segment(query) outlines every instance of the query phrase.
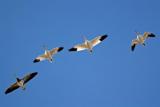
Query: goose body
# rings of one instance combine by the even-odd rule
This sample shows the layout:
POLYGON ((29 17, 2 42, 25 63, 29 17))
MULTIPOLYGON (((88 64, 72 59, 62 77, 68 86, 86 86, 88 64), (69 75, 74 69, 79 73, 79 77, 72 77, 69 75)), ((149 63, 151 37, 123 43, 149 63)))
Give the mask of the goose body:
POLYGON ((103 36, 99 36, 90 41, 85 38, 84 41, 84 43, 76 45, 68 50, 71 51, 76 51, 89 50, 87 51, 91 52, 93 51, 93 47, 94 47, 100 43, 109 36, 107 35, 101 35, 103 36))
POLYGON ((6 89, 5 94, 7 94, 19 88, 20 86, 24 91, 25 87, 25 84, 32 79, 39 73, 36 72, 32 72, 34 73, 31 73, 23 77, 22 79, 16 78, 17 79, 16 83, 12 84, 9 88, 6 89))
POLYGON ((147 38, 148 39, 150 37, 155 37, 155 34, 148 32, 146 32, 142 35, 138 33, 135 34, 137 34, 137 38, 133 40, 132 41, 131 46, 131 50, 134 51, 134 50, 136 46, 136 45, 140 44, 145 46, 145 42, 147 38))
POLYGON ((58 47, 56 48, 51 49, 53 50, 48 50, 46 49, 44 54, 41 55, 36 58, 35 58, 33 62, 36 63, 44 60, 48 60, 50 62, 54 61, 53 60, 52 56, 64 49, 63 47, 58 47))

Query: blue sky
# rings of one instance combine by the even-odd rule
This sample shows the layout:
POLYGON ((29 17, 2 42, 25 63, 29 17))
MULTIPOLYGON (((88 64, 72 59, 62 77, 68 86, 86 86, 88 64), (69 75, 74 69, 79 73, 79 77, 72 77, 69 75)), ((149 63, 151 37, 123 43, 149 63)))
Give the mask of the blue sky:
POLYGON ((0 30, 1 63, 0 72, 1 70, 0 81, 1 86, 0 89, 0 106, 9 107, 36 107, 34 106, 43 107, 160 107, 160 84, 159 86, 160 78, 160 59, 159 57, 160 53, 159 49, 160 44, 159 39, 160 13, 159 0, 78 0, 14 0, 7 0, 3 1, 0 1, 0 30), (77 53, 69 53, 67 49, 71 48, 75 44, 83 42, 82 36, 86 36, 89 40, 101 34, 108 34, 109 36, 103 43, 95 47, 92 54, 85 51, 77 53), (4 94, 5 89, 11 84, 15 82, 15 76, 21 77, 30 72, 36 72, 40 73, 35 78, 27 84, 26 91, 19 89, 7 95, 4 94), (45 45, 50 49, 55 47, 64 46, 64 50, 55 56, 55 60, 53 64, 46 61, 34 64, 32 62, 34 58, 44 52, 43 45, 45 45), (146 31, 152 32, 156 34, 157 38, 150 39, 146 41, 146 46, 137 46, 134 52, 131 52, 130 47, 131 40, 136 37, 134 32, 135 30, 142 33, 146 31))

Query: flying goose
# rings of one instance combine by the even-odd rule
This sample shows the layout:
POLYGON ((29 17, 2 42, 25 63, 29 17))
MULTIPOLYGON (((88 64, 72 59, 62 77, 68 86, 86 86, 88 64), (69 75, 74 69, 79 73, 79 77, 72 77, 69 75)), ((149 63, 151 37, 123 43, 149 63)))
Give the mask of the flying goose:
POLYGON ((93 47, 94 47, 100 43, 109 36, 107 35, 102 35, 100 36, 99 36, 90 41, 88 40, 84 37, 84 43, 76 45, 68 50, 71 51, 79 51, 86 50, 86 49, 90 52, 92 52, 93 47))
POLYGON ((155 37, 155 34, 148 32, 144 32, 144 34, 143 35, 138 32, 136 32, 137 38, 133 40, 132 41, 131 46, 131 50, 134 51, 135 47, 137 44, 141 44, 145 46, 145 40, 150 37, 155 37))
POLYGON ((13 84, 7 89, 6 88, 5 94, 7 94, 19 88, 20 86, 24 91, 25 89, 25 84, 33 78, 39 73, 35 72, 32 72, 34 73, 31 73, 23 77, 22 79, 16 78, 17 82, 13 84))
POLYGON ((51 49, 53 50, 49 50, 45 49, 45 53, 41 55, 34 59, 33 63, 34 61, 34 63, 42 61, 47 59, 49 62, 52 62, 53 60, 52 56, 64 49, 64 47, 58 47, 56 48, 51 49))

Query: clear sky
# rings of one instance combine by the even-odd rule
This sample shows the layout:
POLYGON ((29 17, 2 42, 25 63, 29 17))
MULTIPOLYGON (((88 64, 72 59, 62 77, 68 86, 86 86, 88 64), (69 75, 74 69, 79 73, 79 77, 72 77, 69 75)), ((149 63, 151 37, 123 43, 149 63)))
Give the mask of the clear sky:
POLYGON ((1 60, 0 73, 0 107, 160 107, 160 35, 160 9, 160 0, 0 0, 0 42, 1 52, 0 56, 1 60), (83 42, 82 36, 86 36, 89 40, 101 34, 107 34, 110 36, 99 45, 95 47, 92 54, 85 51, 77 53, 69 53, 68 49, 74 45, 83 42), (19 89, 7 95, 3 94, 6 88, 16 81, 15 77, 22 77, 26 74, 35 71, 39 73, 27 86, 25 91, 19 89), (34 58, 44 52, 43 45, 45 45, 50 49, 55 47, 64 46, 64 50, 55 56, 53 64, 46 61, 38 63, 33 63, 34 58), (137 46, 134 52, 131 52, 130 48, 131 40, 136 38, 135 30, 142 33, 146 31, 152 32, 156 34, 157 38, 148 39, 146 42, 146 46, 137 46))

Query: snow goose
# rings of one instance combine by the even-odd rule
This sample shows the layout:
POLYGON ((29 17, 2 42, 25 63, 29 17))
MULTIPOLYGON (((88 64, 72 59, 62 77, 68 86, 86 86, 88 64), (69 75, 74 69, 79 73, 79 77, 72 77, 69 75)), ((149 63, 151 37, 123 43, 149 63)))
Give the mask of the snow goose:
POLYGON ((131 50, 134 51, 134 50, 136 46, 136 45, 141 44, 145 46, 145 40, 150 37, 155 37, 155 34, 149 32, 145 32, 142 36, 139 32, 136 32, 137 38, 133 40, 132 41, 131 46, 131 50))
POLYGON ((86 50, 86 49, 90 52, 92 52, 93 48, 94 47, 100 43, 109 36, 107 35, 102 35, 100 36, 99 36, 90 41, 88 40, 84 37, 84 43, 76 45, 68 50, 71 51, 79 51, 86 50))
POLYGON ((32 79, 39 73, 35 72, 32 72, 34 73, 31 73, 25 76, 21 79, 17 78, 15 79, 17 80, 16 83, 12 84, 9 88, 6 89, 5 94, 7 94, 19 88, 20 86, 24 91, 25 89, 25 84, 32 79))
POLYGON ((35 58, 33 62, 36 63, 47 59, 49 62, 52 62, 53 60, 52 56, 64 49, 64 47, 59 47, 55 48, 51 49, 53 50, 49 50, 45 49, 45 53, 41 55, 36 58, 35 58))

